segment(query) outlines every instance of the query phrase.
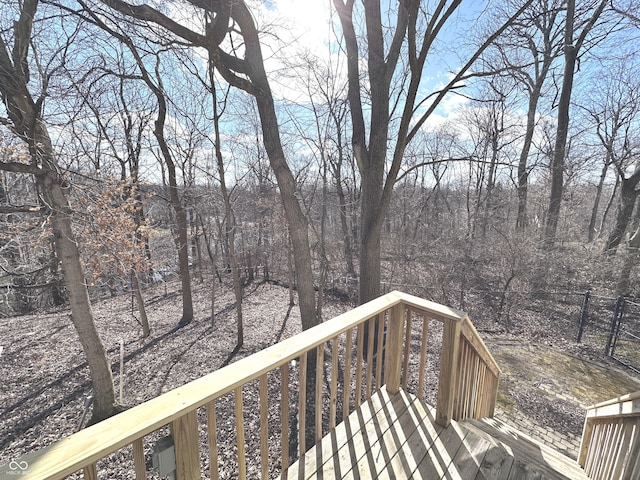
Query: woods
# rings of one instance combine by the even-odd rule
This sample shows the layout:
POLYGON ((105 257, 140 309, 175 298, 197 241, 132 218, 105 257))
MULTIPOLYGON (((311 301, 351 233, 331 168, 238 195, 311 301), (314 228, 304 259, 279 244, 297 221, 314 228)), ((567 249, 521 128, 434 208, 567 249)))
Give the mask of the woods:
POLYGON ((359 304, 379 296, 385 283, 417 285, 434 292, 434 299, 449 303, 474 290, 500 291, 492 310, 498 324, 508 322, 508 291, 594 289, 635 297, 637 251, 639 158, 637 79, 638 7, 632 2, 530 0, 489 3, 481 10, 460 0, 380 2, 326 1, 322 33, 315 38, 298 31, 283 2, 187 0, 168 6, 160 2, 134 4, 119 0, 31 1, 0 3, 0 224, 0 314, 9 317, 68 302, 72 320, 90 366, 94 389, 94 422, 117 412, 110 367, 93 322, 90 299, 135 290, 144 336, 154 327, 144 323, 144 285, 174 273, 180 276, 182 313, 175 326, 209 320, 215 328, 215 284, 229 280, 235 287, 238 350, 243 345, 242 291, 261 268, 262 277, 295 287, 303 330, 322 322, 324 296, 339 279, 358 288, 345 290, 359 304), (210 282, 211 310, 194 312, 191 289, 193 282, 210 282))

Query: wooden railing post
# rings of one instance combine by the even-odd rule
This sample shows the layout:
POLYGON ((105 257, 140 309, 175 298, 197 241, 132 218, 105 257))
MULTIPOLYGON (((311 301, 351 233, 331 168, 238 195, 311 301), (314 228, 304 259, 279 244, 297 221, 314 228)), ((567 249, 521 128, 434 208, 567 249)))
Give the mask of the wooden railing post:
POLYGON ((440 425, 446 427, 449 425, 453 417, 454 404, 456 391, 461 324, 460 321, 448 320, 444 322, 441 356, 440 361, 440 370, 436 411, 436 422, 440 425))
POLYGON ((174 442, 175 453, 176 457, 176 476, 177 480, 198 480, 201 478, 199 445, 197 411, 193 410, 178 418, 171 423, 171 431, 174 442))
POLYGON ((640 391, 606 401, 588 408, 584 426, 583 433, 578 459, 578 464, 583 467, 587 475, 594 480, 606 480, 613 479, 630 480, 640 478, 640 438, 637 433, 640 429, 640 391))
POLYGON ((392 394, 398 393, 400 388, 402 360, 402 345, 404 337, 403 333, 404 327, 404 320, 405 306, 401 303, 391 308, 389 320, 387 342, 387 347, 385 353, 386 375, 385 373, 387 391, 392 394))
POLYGON ((585 419, 577 461, 580 466, 584 468, 586 463, 587 455, 593 432, 593 420, 587 417, 585 419))

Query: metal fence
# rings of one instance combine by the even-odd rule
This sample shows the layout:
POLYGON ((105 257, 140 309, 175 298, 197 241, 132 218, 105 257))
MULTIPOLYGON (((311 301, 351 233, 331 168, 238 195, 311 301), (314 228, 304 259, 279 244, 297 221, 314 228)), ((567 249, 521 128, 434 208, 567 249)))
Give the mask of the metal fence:
POLYGON ((616 309, 611 321, 606 354, 623 364, 637 373, 640 373, 640 304, 624 299, 624 297, 619 297, 616 303, 616 309))

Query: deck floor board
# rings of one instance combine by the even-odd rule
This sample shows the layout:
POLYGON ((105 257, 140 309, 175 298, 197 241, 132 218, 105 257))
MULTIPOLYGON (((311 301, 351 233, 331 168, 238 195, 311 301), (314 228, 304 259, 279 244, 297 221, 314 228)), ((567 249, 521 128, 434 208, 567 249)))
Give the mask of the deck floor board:
POLYGON ((282 474, 282 480, 326 479, 354 480, 365 479, 389 479, 518 480, 550 479, 555 480, 589 480, 575 462, 519 433, 514 429, 494 421, 452 422, 447 429, 435 424, 435 409, 404 391, 392 396, 383 387, 314 447, 282 474))

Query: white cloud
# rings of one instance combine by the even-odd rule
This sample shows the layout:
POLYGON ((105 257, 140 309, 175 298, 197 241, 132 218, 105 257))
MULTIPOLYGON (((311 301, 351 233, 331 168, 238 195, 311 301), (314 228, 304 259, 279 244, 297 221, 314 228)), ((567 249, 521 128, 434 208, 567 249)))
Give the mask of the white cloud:
MULTIPOLYGON (((331 64, 334 70, 339 63, 338 56, 330 52, 334 36, 332 28, 332 14, 330 2, 302 0, 271 0, 250 3, 250 6, 261 34, 260 38, 265 62, 265 66, 274 96, 279 99, 304 103, 308 101, 309 96, 308 87, 312 87, 318 82, 309 70, 309 61, 316 62, 320 69, 328 69, 331 64)), ((340 72, 333 71, 332 75, 341 76, 340 72)))

